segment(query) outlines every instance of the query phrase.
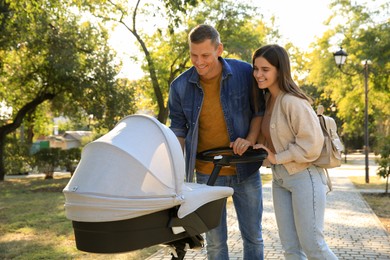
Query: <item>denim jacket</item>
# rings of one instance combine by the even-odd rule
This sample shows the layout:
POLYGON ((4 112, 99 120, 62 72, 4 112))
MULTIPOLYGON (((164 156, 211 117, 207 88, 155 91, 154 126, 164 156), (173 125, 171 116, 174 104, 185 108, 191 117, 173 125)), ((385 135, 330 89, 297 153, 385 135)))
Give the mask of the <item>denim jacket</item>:
MULTIPOLYGON (((184 72, 171 83, 168 103, 170 112, 169 117, 171 122, 170 129, 174 132, 177 137, 185 138, 186 181, 193 181, 197 149, 198 139, 199 116, 203 101, 203 91, 199 81, 199 76, 195 68, 193 67, 184 72)), ((238 137, 245 138, 248 133, 252 117, 255 116, 263 116, 264 110, 255 114, 253 108, 251 99, 253 82, 252 66, 248 63, 233 59, 228 59, 218 58, 223 66, 222 72, 221 89, 220 98, 229 136, 231 142, 235 141, 238 137)), ((249 176, 258 170, 262 162, 260 161, 255 163, 237 164, 237 175, 239 183, 249 176)))

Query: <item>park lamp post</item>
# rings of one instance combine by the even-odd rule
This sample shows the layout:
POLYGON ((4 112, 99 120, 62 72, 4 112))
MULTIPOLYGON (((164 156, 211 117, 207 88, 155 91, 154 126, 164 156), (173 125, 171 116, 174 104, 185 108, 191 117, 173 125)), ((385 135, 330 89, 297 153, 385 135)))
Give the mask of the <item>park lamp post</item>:
MULTIPOLYGON (((368 67, 369 61, 365 59, 364 63, 364 67, 363 71, 364 77, 364 86, 365 98, 364 119, 364 139, 365 165, 365 182, 369 184, 369 155, 368 157, 369 151, 369 143, 368 122, 368 67)), ((340 50, 336 52, 333 54, 335 59, 336 64, 342 73, 352 76, 357 74, 351 74, 344 72, 341 68, 342 66, 345 62, 347 58, 348 54, 340 47, 340 50)))

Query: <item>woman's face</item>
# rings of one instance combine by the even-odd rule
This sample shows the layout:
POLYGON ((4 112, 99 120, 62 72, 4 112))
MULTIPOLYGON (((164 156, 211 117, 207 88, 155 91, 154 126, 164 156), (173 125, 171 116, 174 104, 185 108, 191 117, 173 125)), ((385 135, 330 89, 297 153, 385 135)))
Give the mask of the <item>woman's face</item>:
POLYGON ((279 89, 278 80, 278 72, 277 68, 270 64, 266 59, 262 57, 259 57, 254 59, 253 74, 254 78, 255 78, 259 88, 262 89, 267 89, 271 90, 276 88, 279 89))

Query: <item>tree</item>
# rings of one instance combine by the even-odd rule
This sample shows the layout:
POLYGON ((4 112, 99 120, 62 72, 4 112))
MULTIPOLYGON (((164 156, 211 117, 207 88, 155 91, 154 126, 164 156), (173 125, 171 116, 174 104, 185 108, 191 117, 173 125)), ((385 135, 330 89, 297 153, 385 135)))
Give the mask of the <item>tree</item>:
POLYGON ((167 101, 169 86, 173 79, 190 66, 189 61, 187 36, 191 28, 200 23, 208 23, 214 25, 220 32, 225 46, 226 56, 241 58, 250 62, 253 49, 258 47, 265 42, 266 36, 272 37, 277 35, 276 31, 269 28, 262 22, 253 18, 259 15, 252 6, 229 0, 219 1, 192 1, 164 0, 151 2, 143 5, 139 0, 133 6, 127 7, 127 1, 88 1, 88 10, 104 21, 117 22, 126 28, 136 39, 145 58, 143 68, 147 76, 140 83, 141 92, 151 100, 152 104, 157 104, 155 111, 160 122, 165 123, 168 115, 167 101), (150 23, 158 21, 153 34, 147 32, 139 25, 146 22, 150 23))
MULTIPOLYGON (((167 117, 167 108, 164 102, 164 98, 159 84, 153 59, 151 60, 150 51, 144 41, 143 38, 142 30, 140 31, 137 25, 137 16, 139 12, 143 12, 146 10, 139 9, 141 0, 137 0, 134 5, 129 7, 128 1, 120 0, 115 2, 110 0, 106 1, 104 0, 100 1, 92 0, 83 0, 78 2, 80 8, 86 7, 86 10, 105 21, 113 21, 122 24, 134 36, 141 47, 148 65, 148 70, 155 95, 158 102, 157 102, 159 109, 158 118, 161 122, 165 122, 167 117)), ((148 11, 152 11, 149 15, 155 16, 157 12, 161 14, 161 10, 164 9, 164 17, 168 17, 170 21, 168 27, 173 31, 174 27, 180 24, 179 16, 176 16, 176 12, 186 12, 186 7, 188 6, 197 4, 196 0, 164 0, 157 3, 150 3, 146 5, 154 7, 148 11)))
MULTIPOLYGON (((23 122, 29 120, 32 126, 38 107, 49 101, 51 113, 79 117, 96 111, 96 115, 103 118, 115 98, 113 94, 118 93, 119 86, 114 79, 116 70, 112 61, 113 54, 107 50, 107 32, 98 25, 80 21, 80 16, 71 11, 71 6, 64 1, 51 0, 19 1, 0 1, 0 7, 2 11, 0 18, 0 100, 4 101, 6 105, 14 109, 11 118, 0 122, 0 180, 4 180, 5 171, 4 164, 4 148, 7 135, 19 128, 23 122), (93 100, 98 103, 99 109, 90 107, 93 100), (105 96, 104 101, 98 100, 100 96, 105 96)), ((132 111, 132 102, 128 101, 129 105, 125 111, 132 111)), ((112 116, 106 120, 112 120, 112 116)), ((124 113, 124 109, 119 110, 124 113)))
POLYGON ((342 121, 342 136, 359 140, 363 135, 364 87, 363 62, 368 59, 371 61, 368 85, 369 89, 369 120, 370 144, 375 149, 377 138, 389 135, 390 129, 390 109, 389 105, 390 99, 388 94, 390 89, 389 74, 390 62, 388 58, 390 54, 390 30, 388 21, 382 19, 389 10, 389 3, 383 5, 373 9, 346 1, 333 1, 331 7, 335 10, 334 15, 329 18, 328 25, 334 25, 334 29, 328 30, 317 42, 313 51, 306 56, 309 61, 306 68, 310 68, 307 82, 317 87, 323 92, 322 98, 331 100, 337 107, 337 115, 342 121), (332 52, 337 51, 341 45, 349 54, 346 64, 341 68, 350 75, 343 74, 335 64, 332 52))

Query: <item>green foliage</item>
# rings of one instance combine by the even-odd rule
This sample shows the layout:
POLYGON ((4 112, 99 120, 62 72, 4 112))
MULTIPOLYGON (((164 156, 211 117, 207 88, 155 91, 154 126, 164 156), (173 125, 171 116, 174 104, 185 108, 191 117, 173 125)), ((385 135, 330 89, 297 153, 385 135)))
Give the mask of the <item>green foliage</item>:
MULTIPOLYGON (((278 33, 258 18, 258 11, 248 4, 227 0, 223 1, 206 1, 200 2, 195 6, 191 6, 187 8, 186 13, 192 14, 187 16, 181 13, 176 14, 182 22, 182 26, 176 28, 173 33, 169 26, 164 28, 163 26, 155 25, 158 29, 152 34, 143 33, 139 32, 143 45, 140 45, 140 50, 148 49, 142 68, 145 72, 145 77, 138 81, 137 89, 142 97, 148 101, 148 105, 147 110, 152 110, 156 114, 160 114, 161 107, 166 108, 170 83, 179 75, 192 65, 189 59, 188 33, 195 26, 202 23, 207 23, 214 26, 219 30, 224 47, 224 57, 241 59, 251 63, 251 58, 253 50, 264 44, 278 33), (154 70, 156 77, 155 81, 151 76, 150 70, 154 70), (161 97, 156 94, 156 86, 161 94, 161 97), (154 61, 152 68, 150 61, 154 61)), ((137 15, 137 19, 143 20, 142 15, 137 15)), ((145 9, 154 7, 148 6, 144 6, 145 9)))
POLYGON ((363 140, 364 132, 364 110, 365 104, 363 62, 370 59, 368 82, 368 94, 369 136, 370 149, 375 151, 378 144, 377 137, 389 135, 390 129, 390 95, 390 76, 389 72, 390 62, 388 58, 390 54, 390 30, 388 21, 384 18, 389 11, 389 3, 374 9, 369 9, 370 5, 365 6, 347 1, 339 1, 335 0, 331 6, 334 13, 327 22, 334 28, 327 30, 313 47, 313 51, 307 54, 306 59, 309 73, 305 83, 317 87, 320 94, 318 102, 332 104, 336 106, 337 117, 339 121, 339 128, 345 142, 360 149, 363 142, 356 142, 356 140, 363 140), (340 70, 334 62, 333 52, 339 50, 340 45, 349 54, 346 62, 340 70))
POLYGON ((6 141, 5 150, 5 154, 4 158, 5 160, 5 164, 10 174, 25 174, 31 171, 31 166, 33 163, 32 159, 29 153, 29 145, 24 142, 22 142, 16 138, 12 137, 8 137, 6 141))
POLYGON ((56 115, 66 116, 75 122, 80 122, 90 114, 94 115, 94 131, 99 132, 104 132, 115 125, 117 119, 136 111, 133 90, 128 82, 115 79, 120 65, 113 62, 115 55, 108 46, 108 33, 106 29, 90 19, 86 19, 73 5, 73 1, 40 0, 30 1, 25 0, 19 1, 11 0, 6 3, 1 1, 0 7, 3 11, 0 16, 0 100, 13 109, 10 120, 0 122, 0 180, 4 178, 5 170, 3 161, 4 137, 15 131, 24 121, 25 127, 28 132, 27 141, 32 143, 34 135, 49 135, 52 131, 51 118, 56 115))
POLYGON ((61 165, 65 167, 67 171, 69 171, 72 176, 80 160, 81 156, 81 148, 70 148, 72 149, 63 150, 62 149, 60 153, 61 161, 60 159, 61 165))
POLYGON ((137 40, 140 50, 144 55, 144 61, 142 68, 147 76, 137 82, 136 90, 142 100, 147 99, 142 105, 143 110, 153 111, 161 122, 165 123, 168 115, 167 102, 169 86, 174 78, 191 66, 189 60, 187 39, 189 30, 199 23, 207 23, 215 26, 220 32, 225 48, 224 57, 239 58, 250 62, 253 49, 264 43, 266 38, 270 39, 278 33, 259 19, 258 12, 252 5, 231 0, 215 1, 200 1, 192 0, 180 1, 174 0, 148 1, 135 1, 130 4, 126 1, 116 1, 114 5, 111 1, 88 0, 83 2, 85 9, 91 12, 103 22, 115 23, 125 26, 129 33, 137 40), (139 26, 144 23, 155 24, 152 33, 148 31, 149 27, 139 26))
POLYGON ((58 148, 46 148, 40 150, 33 155, 34 161, 34 167, 38 167, 38 171, 45 173, 46 177, 44 178, 49 179, 53 178, 55 168, 59 167, 63 167, 73 175, 73 173, 76 168, 81 157, 81 148, 73 148, 65 150, 58 148))
MULTIPOLYGON (((64 116, 69 118, 72 126, 92 129, 98 136, 108 131, 124 116, 134 113, 139 108, 157 114, 160 121, 165 122, 168 111, 166 105, 170 82, 190 66, 187 37, 189 30, 199 23, 207 23, 215 26, 220 32, 225 51, 223 56, 242 59, 250 62, 253 50, 264 44, 277 42, 279 35, 271 20, 263 21, 260 10, 253 8, 250 4, 232 0, 214 1, 185 0, 135 1, 78 0, 74 1, 42 0, 26 1, 0 1, 0 99, 13 108, 12 120, 0 122, 0 148, 2 144, 1 137, 16 130, 24 122, 27 142, 32 142, 33 138, 41 134, 46 135, 52 131, 51 116, 64 116), (115 53, 107 46, 108 34, 106 27, 114 25, 124 26, 137 41, 145 59, 142 67, 146 75, 143 79, 131 82, 125 79, 115 79, 120 65, 114 62, 115 53), (145 22, 155 24, 152 31, 141 25, 145 22), (86 120, 90 114, 94 115, 92 125, 86 120), (31 101, 36 100, 34 109, 30 108, 31 101)), ((294 78, 315 100, 314 106, 324 104, 327 113, 335 117, 344 141, 355 148, 361 148, 363 134, 364 108, 364 81, 361 62, 369 58, 372 62, 369 68, 369 119, 370 149, 377 151, 378 137, 389 135, 390 129, 390 86, 389 79, 390 33, 388 20, 389 2, 371 11, 365 6, 347 1, 334 0, 331 5, 334 14, 328 20, 329 30, 313 44, 311 53, 303 53, 290 42, 286 46, 292 61, 294 78), (347 63, 342 69, 355 76, 346 76, 335 66, 332 52, 337 51, 340 44, 349 54, 347 63), (336 111, 329 110, 331 105, 336 106, 336 111)))
POLYGON ((51 110, 51 106, 50 102, 46 101, 41 104, 41 105, 37 107, 35 111, 30 113, 26 115, 26 117, 24 121, 25 128, 30 130, 33 135, 31 139, 32 140, 27 140, 26 139, 27 143, 31 143, 41 136, 48 136, 52 134, 53 134, 53 124, 52 117, 49 111, 51 110))
POLYGON ((62 165, 62 153, 60 148, 46 148, 40 150, 33 155, 35 162, 34 166, 36 166, 40 172, 46 173, 45 174, 45 179, 52 179, 53 177, 54 172, 55 168, 62 165))
POLYGON ((377 171, 377 175, 385 179, 386 179, 386 188, 385 193, 388 193, 389 184, 390 172, 390 136, 385 136, 387 137, 382 137, 382 139, 380 143, 380 159, 376 159, 376 164, 377 162, 379 166, 377 171))

